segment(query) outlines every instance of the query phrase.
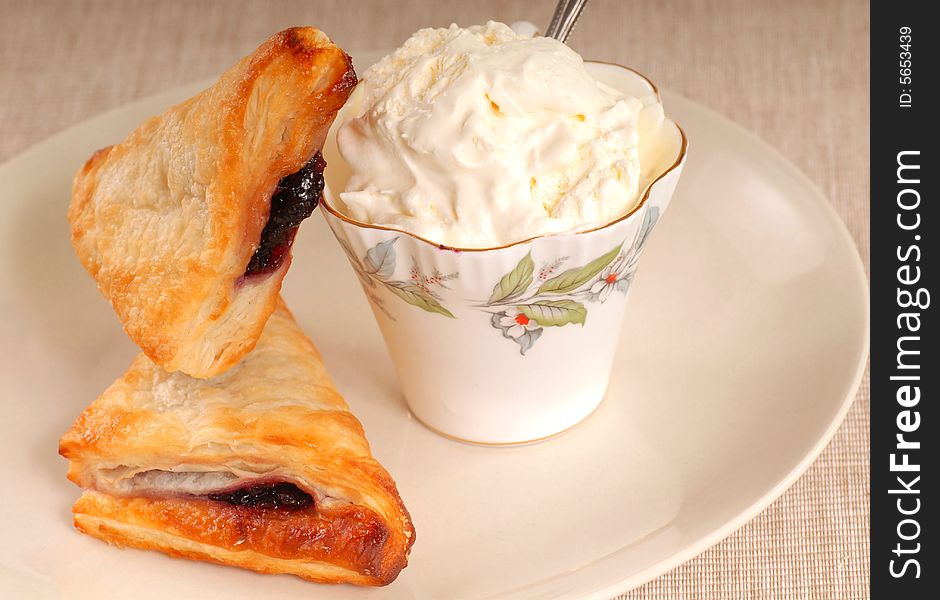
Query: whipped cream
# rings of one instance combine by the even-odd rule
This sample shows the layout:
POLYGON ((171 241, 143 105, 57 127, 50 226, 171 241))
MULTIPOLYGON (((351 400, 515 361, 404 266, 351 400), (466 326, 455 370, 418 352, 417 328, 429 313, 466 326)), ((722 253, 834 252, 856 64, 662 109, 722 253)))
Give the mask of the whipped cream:
POLYGON ((343 124, 337 134, 338 149, 353 172, 340 196, 349 216, 359 221, 395 227, 444 245, 472 248, 500 246, 544 234, 580 231, 606 224, 632 210, 644 185, 639 153, 641 122, 659 124, 664 118, 656 97, 630 98, 590 77, 579 55, 553 38, 519 36, 503 23, 490 22, 482 26, 419 30, 400 48, 366 71, 358 88, 360 113, 343 124))

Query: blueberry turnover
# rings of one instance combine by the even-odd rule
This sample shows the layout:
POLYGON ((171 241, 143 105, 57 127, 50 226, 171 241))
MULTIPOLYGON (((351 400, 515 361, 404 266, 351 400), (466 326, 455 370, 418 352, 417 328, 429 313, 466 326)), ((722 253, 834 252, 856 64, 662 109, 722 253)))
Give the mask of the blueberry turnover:
POLYGON ((334 387, 313 344, 305 337, 280 301, 253 351, 225 374, 205 381, 179 373, 168 373, 144 355, 137 356, 129 370, 84 411, 60 442, 60 453, 70 461, 69 478, 85 490, 73 508, 76 528, 115 545, 157 550, 173 556, 231 565, 266 573, 288 573, 319 582, 383 585, 393 581, 404 566, 415 535, 408 513, 390 476, 371 454, 361 426, 334 387))
POLYGON ((166 369, 204 378, 222 373, 252 349, 275 306, 281 283, 291 261, 291 247, 300 222, 311 214, 320 199, 325 164, 319 152, 336 112, 345 102, 357 81, 349 57, 316 28, 291 28, 277 34, 222 75, 214 85, 194 97, 143 123, 123 142, 96 152, 76 174, 69 213, 73 245, 77 254, 119 316, 127 333, 151 360, 166 369))

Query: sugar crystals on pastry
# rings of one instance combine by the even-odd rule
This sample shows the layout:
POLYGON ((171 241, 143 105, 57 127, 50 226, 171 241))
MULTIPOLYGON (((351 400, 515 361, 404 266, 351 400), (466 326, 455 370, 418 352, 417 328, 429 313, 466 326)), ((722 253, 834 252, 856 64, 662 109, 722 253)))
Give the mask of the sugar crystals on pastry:
POLYGON ((410 518, 388 473, 372 456, 360 424, 333 385, 313 344, 305 337, 281 302, 268 323, 255 349, 236 366, 214 379, 200 380, 178 373, 168 373, 141 354, 127 372, 84 411, 60 442, 60 453, 70 460, 69 478, 85 490, 73 509, 76 528, 116 545, 158 550, 175 556, 237 566, 265 573, 288 573, 319 582, 383 585, 393 581, 404 566, 415 535, 410 518))
POLYGON ((129 337, 159 366, 203 378, 218 375, 252 349, 275 305, 281 282, 290 262, 290 248, 300 221, 309 216, 321 196, 324 162, 319 152, 333 119, 357 82, 350 58, 316 28, 290 28, 274 36, 226 72, 209 89, 143 123, 121 143, 96 152, 76 174, 69 213, 73 245, 79 257, 117 313, 129 337))

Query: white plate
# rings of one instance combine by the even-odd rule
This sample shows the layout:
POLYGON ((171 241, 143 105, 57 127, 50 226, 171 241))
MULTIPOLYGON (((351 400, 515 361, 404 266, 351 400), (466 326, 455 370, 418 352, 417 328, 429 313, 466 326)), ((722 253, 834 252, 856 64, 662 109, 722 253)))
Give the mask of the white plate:
POLYGON ((691 153, 675 199, 647 249, 629 305, 618 362, 606 401, 584 424, 554 440, 526 447, 486 448, 451 442, 424 429, 407 412, 375 323, 351 268, 319 215, 302 228, 284 291, 289 305, 320 348, 339 388, 363 423, 375 454, 394 476, 413 517, 418 536, 408 567, 393 585, 380 590, 319 586, 288 576, 265 576, 225 567, 171 559, 156 553, 112 548, 72 530, 69 507, 79 493, 65 478, 66 462, 56 455, 57 440, 76 415, 127 367, 135 349, 71 251, 65 217, 72 174, 93 150, 119 140, 144 118, 195 92, 193 85, 106 113, 47 140, 0 167, 1 220, 0 362, 3 366, 0 437, 4 474, 0 528, 0 598, 217 598, 221 600, 276 598, 605 598, 640 584, 692 557, 751 519, 798 478, 830 439, 855 395, 867 351, 867 285, 852 239, 820 192, 779 154, 734 124, 681 97, 665 93, 666 111, 688 131, 691 153))

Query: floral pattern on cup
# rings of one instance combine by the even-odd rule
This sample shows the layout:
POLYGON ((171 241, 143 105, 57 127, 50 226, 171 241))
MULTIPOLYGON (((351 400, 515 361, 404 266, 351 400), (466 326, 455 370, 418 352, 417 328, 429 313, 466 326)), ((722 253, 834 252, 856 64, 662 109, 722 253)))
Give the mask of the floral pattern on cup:
POLYGON ((626 295, 630 289, 642 249, 659 217, 659 207, 649 207, 633 245, 625 249, 624 242, 603 255, 584 265, 569 269, 550 277, 569 257, 562 257, 543 265, 536 277, 535 264, 530 252, 520 260, 516 267, 500 279, 486 302, 477 307, 491 313, 491 325, 502 332, 503 336, 518 344, 523 356, 542 335, 545 327, 558 327, 576 324, 584 325, 589 311, 584 302, 604 303, 615 289, 626 295))
POLYGON ((424 274, 413 256, 409 280, 405 281, 393 279, 397 261, 395 244, 401 237, 397 236, 377 244, 369 249, 361 260, 344 241, 340 240, 341 245, 369 297, 389 318, 394 319, 385 306, 383 300, 375 294, 374 290, 381 286, 406 302, 428 312, 439 314, 451 318, 455 318, 451 312, 443 306, 442 301, 434 287, 447 288, 444 282, 458 278, 458 273, 443 274, 436 271, 429 276, 424 274))
MULTIPOLYGON (((568 269, 555 274, 570 257, 563 256, 544 263, 538 271, 530 250, 517 264, 496 283, 489 298, 475 307, 491 314, 490 322, 492 327, 501 331, 503 336, 519 345, 520 354, 524 356, 542 335, 546 327, 560 327, 575 324, 584 325, 588 314, 586 303, 604 303, 615 290, 626 295, 631 287, 641 252, 659 217, 660 209, 651 205, 644 215, 642 224, 632 245, 626 249, 623 241, 608 252, 582 266, 568 269)), ((340 242, 371 301, 390 318, 395 320, 374 290, 383 287, 410 305, 451 318, 457 318, 443 304, 443 300, 435 288, 449 289, 444 282, 459 278, 459 273, 444 274, 436 271, 429 275, 425 275, 413 256, 408 281, 393 279, 397 263, 396 243, 401 235, 373 245, 360 260, 344 240, 340 242)))

